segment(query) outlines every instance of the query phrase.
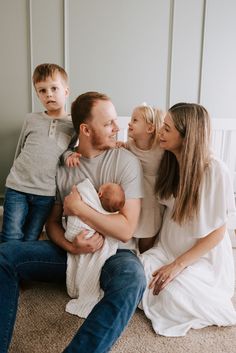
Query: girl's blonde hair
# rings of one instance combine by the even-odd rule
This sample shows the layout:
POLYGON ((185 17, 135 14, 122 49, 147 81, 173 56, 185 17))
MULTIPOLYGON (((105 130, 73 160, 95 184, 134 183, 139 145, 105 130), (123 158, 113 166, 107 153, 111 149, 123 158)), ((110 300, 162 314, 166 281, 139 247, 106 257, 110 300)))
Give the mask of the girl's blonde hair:
POLYGON ((160 165, 156 185, 156 190, 158 197, 166 199, 173 195, 175 197, 175 201, 172 219, 181 225, 197 216, 199 211, 200 203, 201 186, 205 170, 208 165, 210 158, 210 134, 211 130, 210 123, 210 119, 207 110, 202 106, 197 104, 183 103, 179 103, 170 108, 168 112, 173 121, 175 127, 183 138, 182 149, 179 164, 173 152, 165 151, 160 165))
POLYGON ((145 103, 144 103, 141 105, 136 107, 135 110, 139 112, 144 119, 146 123, 151 124, 152 124, 154 128, 153 137, 154 137, 153 144, 155 144, 159 142, 159 131, 162 125, 163 121, 164 115, 162 111, 156 108, 150 106, 145 103))

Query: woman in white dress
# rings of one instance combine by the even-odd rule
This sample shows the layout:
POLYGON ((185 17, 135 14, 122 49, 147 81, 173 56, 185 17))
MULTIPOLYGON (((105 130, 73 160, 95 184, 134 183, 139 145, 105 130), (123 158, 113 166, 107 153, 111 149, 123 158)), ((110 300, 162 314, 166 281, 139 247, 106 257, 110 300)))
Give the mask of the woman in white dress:
POLYGON ((144 294, 142 304, 145 314, 152 322, 153 327, 156 333, 166 336, 184 336, 190 328, 198 329, 210 325, 226 326, 236 324, 236 313, 231 301, 234 290, 234 267, 231 242, 226 228, 236 229, 236 212, 232 185, 227 167, 210 153, 210 119, 205 108, 196 104, 179 103, 169 109, 165 117, 163 126, 160 131, 160 145, 165 151, 160 166, 156 186, 157 196, 165 207, 162 227, 159 236, 159 241, 155 243, 154 247, 139 256, 144 266, 149 285, 144 294))

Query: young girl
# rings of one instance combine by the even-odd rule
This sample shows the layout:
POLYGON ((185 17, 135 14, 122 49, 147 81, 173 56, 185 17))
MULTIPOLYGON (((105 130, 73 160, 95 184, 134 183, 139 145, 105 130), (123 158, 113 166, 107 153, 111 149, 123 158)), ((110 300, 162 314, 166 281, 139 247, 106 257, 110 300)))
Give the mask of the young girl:
MULTIPOLYGON (((155 195, 154 188, 160 162, 164 151, 160 148, 159 141, 159 132, 162 122, 162 112, 159 110, 143 104, 144 105, 137 106, 133 111, 129 125, 128 132, 128 141, 123 146, 135 154, 140 161, 143 169, 145 197, 141 200, 141 212, 138 226, 135 233, 135 237, 139 239, 139 248, 140 252, 144 252, 151 247, 160 228, 161 224, 163 207, 159 203, 155 195)), ((118 142, 118 146, 123 145, 118 142)))
POLYGON ((198 329, 210 325, 227 326, 236 324, 236 313, 231 301, 234 290, 234 267, 231 242, 226 228, 236 229, 236 212, 232 184, 227 166, 210 154, 210 119, 205 108, 196 104, 181 103, 170 108, 164 120, 164 124, 160 131, 160 145, 165 151, 160 166, 156 186, 156 191, 161 203, 166 206, 158 243, 155 243, 153 248, 140 255, 149 285, 144 294, 142 304, 146 315, 152 322, 153 327, 156 333, 167 336, 183 336, 191 328, 198 329))

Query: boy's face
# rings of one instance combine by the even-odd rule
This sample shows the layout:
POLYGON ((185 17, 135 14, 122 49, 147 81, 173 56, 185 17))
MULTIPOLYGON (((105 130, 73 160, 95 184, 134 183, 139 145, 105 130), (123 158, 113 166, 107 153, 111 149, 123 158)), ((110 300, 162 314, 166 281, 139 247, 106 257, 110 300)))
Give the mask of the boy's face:
POLYGON ((57 73, 52 77, 47 77, 45 81, 40 81, 35 84, 35 89, 38 97, 45 108, 48 114, 49 115, 56 116, 65 115, 65 105, 66 99, 69 93, 69 89, 59 73, 57 73))

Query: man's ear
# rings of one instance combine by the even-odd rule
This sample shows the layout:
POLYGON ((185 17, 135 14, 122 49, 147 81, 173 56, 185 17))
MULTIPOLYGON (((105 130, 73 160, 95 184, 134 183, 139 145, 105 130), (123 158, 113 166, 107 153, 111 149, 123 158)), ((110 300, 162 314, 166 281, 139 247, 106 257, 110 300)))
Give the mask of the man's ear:
POLYGON ((86 136, 90 136, 90 130, 87 124, 83 123, 80 125, 80 133, 84 134, 86 136))

